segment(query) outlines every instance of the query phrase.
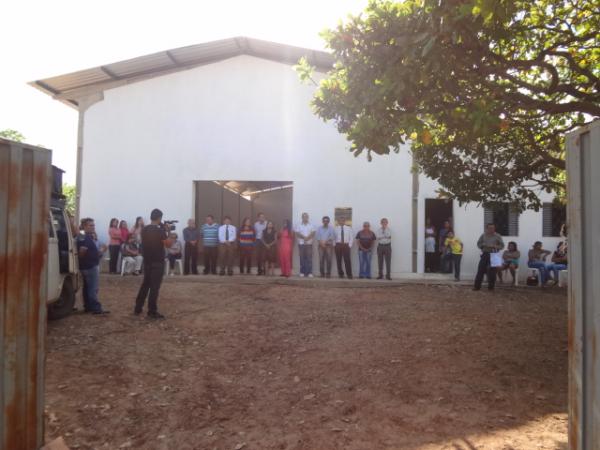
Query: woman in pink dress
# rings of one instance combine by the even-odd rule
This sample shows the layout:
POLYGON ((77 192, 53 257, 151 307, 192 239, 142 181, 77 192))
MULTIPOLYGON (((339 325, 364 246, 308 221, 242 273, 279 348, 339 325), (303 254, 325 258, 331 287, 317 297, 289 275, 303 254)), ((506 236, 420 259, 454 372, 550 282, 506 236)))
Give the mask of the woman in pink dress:
POLYGON ((278 235, 279 245, 279 258, 280 262, 281 276, 290 277, 292 272, 292 253, 294 238, 294 233, 292 230, 291 222, 288 220, 284 220, 282 228, 278 235))
POLYGON ((121 242, 124 243, 128 242, 129 234, 130 234, 127 222, 125 220, 121 220, 119 224, 119 228, 121 235, 121 242))

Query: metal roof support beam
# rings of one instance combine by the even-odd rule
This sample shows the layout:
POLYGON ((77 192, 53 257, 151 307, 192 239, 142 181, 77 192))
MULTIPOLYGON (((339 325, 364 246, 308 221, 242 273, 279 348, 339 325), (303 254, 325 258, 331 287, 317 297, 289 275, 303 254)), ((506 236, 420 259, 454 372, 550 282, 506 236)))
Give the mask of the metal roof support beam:
POLYGON ((168 50, 165 52, 170 61, 176 66, 181 66, 181 64, 174 56, 171 51, 168 50))
POLYGON ((100 70, 110 77, 111 78, 115 80, 119 80, 117 79, 121 78, 105 66, 100 66, 100 70))

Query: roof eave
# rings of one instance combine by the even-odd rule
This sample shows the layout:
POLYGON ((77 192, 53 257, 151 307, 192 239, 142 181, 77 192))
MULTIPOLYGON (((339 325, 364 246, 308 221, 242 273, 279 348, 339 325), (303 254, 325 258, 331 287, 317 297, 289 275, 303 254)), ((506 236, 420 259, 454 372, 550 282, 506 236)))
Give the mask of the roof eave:
POLYGON ((246 55, 288 64, 296 64, 303 55, 319 72, 326 72, 333 68, 333 57, 326 52, 244 37, 236 37, 217 41, 172 49, 58 76, 34 81, 27 83, 69 106, 78 109, 81 98, 116 87, 176 72, 214 63, 242 55, 246 55))

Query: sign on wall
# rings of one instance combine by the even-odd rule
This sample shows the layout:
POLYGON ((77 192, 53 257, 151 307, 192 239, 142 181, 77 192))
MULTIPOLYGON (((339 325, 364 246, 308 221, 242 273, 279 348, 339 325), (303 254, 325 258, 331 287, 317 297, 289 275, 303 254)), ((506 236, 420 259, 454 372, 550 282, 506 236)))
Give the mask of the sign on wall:
POLYGON ((349 226, 352 226, 352 208, 350 207, 336 207, 335 210, 334 217, 336 225, 340 224, 339 223, 339 218, 344 218, 345 220, 345 224, 349 226))

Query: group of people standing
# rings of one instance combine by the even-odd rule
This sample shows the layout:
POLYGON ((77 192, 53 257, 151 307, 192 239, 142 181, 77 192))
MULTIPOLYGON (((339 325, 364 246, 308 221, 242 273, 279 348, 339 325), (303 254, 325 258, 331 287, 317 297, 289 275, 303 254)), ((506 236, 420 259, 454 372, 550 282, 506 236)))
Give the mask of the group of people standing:
MULTIPOLYGON (((300 263, 300 277, 313 277, 313 250, 316 242, 319 255, 319 271, 322 278, 330 278, 334 253, 339 277, 352 279, 351 247, 357 243, 360 263, 359 278, 371 279, 371 257, 376 248, 378 259, 379 278, 391 279, 392 235, 387 218, 381 219, 379 228, 373 233, 368 222, 364 222, 361 230, 355 234, 343 217, 338 218, 337 225, 331 226, 329 216, 323 216, 321 226, 317 227, 310 222, 308 213, 303 213, 301 222, 293 228, 290 220, 284 220, 281 229, 277 230, 272 221, 268 221, 263 213, 259 213, 255 223, 245 217, 238 231, 227 215, 219 226, 209 214, 200 228, 191 218, 183 232, 184 248, 168 223, 162 223, 162 212, 156 209, 151 212, 151 223, 145 226, 140 216, 132 230, 128 230, 126 222, 113 219, 109 230, 110 242, 108 247, 97 240, 94 219, 82 218, 77 241, 79 267, 83 277, 84 311, 96 314, 106 314, 98 299, 99 262, 107 248, 111 256, 111 273, 116 273, 116 259, 121 251, 125 263, 134 263, 134 274, 143 270, 144 278, 135 300, 134 313, 140 315, 144 305, 148 299, 148 317, 158 319, 165 318, 157 310, 158 295, 164 273, 165 260, 172 261, 184 254, 184 274, 197 274, 197 258, 200 242, 204 252, 204 274, 217 274, 217 263, 220 258, 220 275, 233 275, 234 248, 239 247, 239 259, 240 273, 251 274, 252 260, 256 257, 257 275, 274 275, 276 262, 280 264, 281 276, 291 277, 293 244, 297 240, 300 263)), ((476 244, 481 251, 474 289, 479 290, 487 274, 488 288, 493 291, 498 271, 509 270, 515 283, 520 257, 516 242, 509 242, 508 248, 499 258, 499 253, 504 247, 503 239, 496 231, 494 224, 489 223, 476 244)), ((543 285, 549 282, 558 283, 558 271, 567 269, 567 242, 561 242, 554 253, 544 249, 538 240, 528 254, 528 267, 538 269, 543 285), (551 253, 552 263, 544 262, 551 253)), ((450 255, 456 281, 460 280, 460 268, 463 244, 450 227, 445 227, 443 241, 444 255, 450 255)), ((425 237, 432 239, 434 231, 425 237)))
POLYGON ((118 273, 118 263, 120 256, 126 262, 128 270, 132 266, 134 267, 133 271, 136 275, 140 272, 142 263, 141 250, 141 234, 145 225, 143 218, 140 216, 136 218, 135 225, 129 229, 126 220, 119 220, 116 218, 111 218, 109 226, 108 235, 109 241, 108 245, 109 259, 109 273, 114 274, 118 273))
POLYGON ((310 222, 308 213, 302 213, 301 222, 294 227, 289 219, 284 220, 280 229, 276 229, 274 223, 266 218, 265 213, 259 213, 254 224, 249 217, 243 219, 239 229, 231 223, 230 217, 224 216, 222 225, 217 224, 212 215, 208 215, 203 226, 197 227, 193 219, 188 220, 188 225, 183 231, 185 256, 184 263, 184 274, 197 274, 197 258, 201 242, 204 256, 204 275, 217 274, 217 265, 220 260, 219 275, 233 275, 234 260, 236 247, 239 251, 239 274, 250 274, 253 258, 256 262, 257 275, 273 275, 278 262, 281 276, 288 277, 292 275, 292 257, 295 240, 298 246, 300 266, 299 277, 313 277, 313 251, 316 244, 319 256, 319 273, 322 278, 331 278, 333 255, 336 257, 338 277, 352 279, 351 247, 357 242, 360 264, 359 277, 370 279, 372 255, 376 247, 379 263, 379 280, 384 277, 383 271, 385 266, 385 277, 391 280, 391 234, 387 219, 381 219, 381 226, 376 233, 371 231, 369 222, 364 222, 362 229, 356 234, 343 218, 339 218, 336 226, 332 225, 328 216, 322 218, 321 225, 317 227, 310 222))
POLYGON ((431 223, 430 219, 427 217, 425 229, 425 273, 439 272, 446 273, 454 273, 454 277, 455 281, 460 281, 461 263, 464 245, 460 239, 456 236, 449 220, 444 221, 442 228, 436 234, 436 228, 431 223))

